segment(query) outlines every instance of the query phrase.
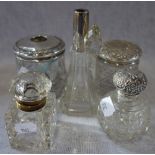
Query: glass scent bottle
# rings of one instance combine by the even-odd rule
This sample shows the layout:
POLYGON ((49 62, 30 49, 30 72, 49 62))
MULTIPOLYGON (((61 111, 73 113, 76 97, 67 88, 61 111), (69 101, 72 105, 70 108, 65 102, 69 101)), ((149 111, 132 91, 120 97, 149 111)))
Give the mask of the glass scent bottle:
POLYGON ((78 9, 74 11, 73 22, 73 32, 74 30, 73 39, 73 44, 71 54, 71 62, 69 70, 67 83, 62 97, 60 100, 61 105, 62 103, 62 108, 63 112, 69 115, 82 116, 91 116, 93 113, 93 107, 94 105, 91 91, 89 87, 88 80, 88 64, 87 53, 85 49, 84 38, 86 34, 88 31, 88 18, 89 14, 88 10, 82 9, 78 9))
POLYGON ((99 102, 99 99, 103 96, 110 91, 114 90, 115 87, 114 86, 112 81, 113 75, 117 70, 127 68, 138 68, 140 58, 142 54, 142 51, 139 46, 131 42, 130 42, 123 40, 112 40, 104 42, 98 56, 97 57, 96 66, 95 87, 96 85, 97 102, 99 102))
POLYGON ((55 106, 56 102, 54 94, 50 92, 51 86, 51 82, 44 73, 30 72, 26 72, 28 73, 23 73, 17 76, 17 77, 13 82, 11 87, 12 99, 12 103, 10 104, 8 112, 5 115, 6 130, 7 130, 9 140, 11 147, 23 151, 31 153, 48 153, 53 145, 53 140, 56 123, 56 111, 55 106))
POLYGON ((55 93, 58 99, 61 95, 62 91, 64 88, 67 76, 65 68, 64 56, 65 50, 65 44, 63 40, 55 36, 49 35, 33 35, 35 36, 30 36, 22 38, 16 42, 14 48, 14 52, 16 57, 17 73, 19 74, 24 72, 33 71, 38 72, 42 72, 49 76, 52 81, 52 89, 55 93))
POLYGON ((150 117, 150 113, 149 102, 147 96, 143 91, 146 88, 147 82, 146 76, 140 71, 136 70, 128 69, 123 69, 119 71, 118 71, 114 74, 113 81, 114 84, 116 88, 116 90, 110 92, 100 99, 100 103, 98 107, 98 112, 97 116, 102 128, 109 136, 111 138, 117 141, 125 141, 138 140, 142 135, 148 131, 149 127, 150 117))

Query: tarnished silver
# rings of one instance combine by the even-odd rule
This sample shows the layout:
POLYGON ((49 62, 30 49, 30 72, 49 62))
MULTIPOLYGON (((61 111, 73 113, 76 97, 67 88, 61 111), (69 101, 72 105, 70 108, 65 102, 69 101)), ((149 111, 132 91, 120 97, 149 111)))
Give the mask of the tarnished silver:
POLYGON ((36 36, 29 36, 21 39, 16 42, 14 48, 15 54, 19 57, 23 58, 24 59, 30 59, 34 61, 39 61, 57 57, 61 54, 64 53, 65 49, 65 43, 59 38, 55 36, 47 35, 40 35, 36 36))
POLYGON ((140 56, 142 55, 142 51, 139 46, 133 43, 123 40, 113 40, 105 42, 99 54, 99 58, 100 57, 111 63, 118 65, 125 64, 133 63, 139 60, 140 56))
POLYGON ((121 91, 124 95, 130 96, 134 96, 139 94, 146 88, 147 84, 147 79, 144 73, 138 70, 124 69, 118 71, 114 74, 113 78, 113 82, 116 88, 121 91))

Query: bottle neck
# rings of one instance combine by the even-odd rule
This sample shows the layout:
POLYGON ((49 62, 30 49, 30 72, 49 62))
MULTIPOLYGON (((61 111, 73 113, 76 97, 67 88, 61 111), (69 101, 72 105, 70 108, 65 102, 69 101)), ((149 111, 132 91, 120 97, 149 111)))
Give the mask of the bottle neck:
POLYGON ((77 51, 75 52, 80 52, 81 53, 85 51, 85 45, 84 40, 84 36, 81 35, 77 32, 75 32, 73 38, 73 49, 77 51))
POLYGON ((120 102, 131 102, 135 101, 138 97, 138 95, 132 96, 127 95, 122 92, 121 90, 117 90, 118 100, 120 102))

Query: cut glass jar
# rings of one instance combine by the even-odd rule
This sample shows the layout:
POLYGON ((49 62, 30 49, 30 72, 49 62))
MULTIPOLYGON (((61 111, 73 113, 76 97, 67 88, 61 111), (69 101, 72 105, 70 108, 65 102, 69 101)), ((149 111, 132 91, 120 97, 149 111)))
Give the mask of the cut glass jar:
POLYGON ((123 40, 109 40, 111 41, 104 42, 104 43, 97 57, 96 66, 95 87, 96 85, 96 99, 98 103, 99 101, 99 99, 104 95, 110 91, 114 89, 113 83, 112 81, 113 75, 117 70, 125 68, 135 69, 138 68, 139 63, 141 55, 142 55, 142 51, 139 46, 138 46, 135 44, 134 43, 123 40))
POLYGON ((100 103, 98 107, 98 112, 97 116, 102 128, 106 132, 109 137, 115 140, 120 142, 134 140, 141 138, 142 135, 148 131, 150 123, 150 110, 149 103, 147 95, 142 91, 146 88, 147 82, 146 76, 140 71, 131 69, 123 69, 115 73, 113 78, 113 82, 116 88, 116 90, 110 92, 100 99, 100 103))
POLYGON ((12 99, 12 103, 10 104, 8 112, 5 114, 5 118, 6 128, 10 144, 14 148, 23 151, 31 153, 48 153, 54 144, 53 140, 54 136, 55 129, 56 123, 56 101, 54 93, 50 92, 51 86, 51 82, 45 74, 36 72, 26 72, 28 73, 23 73, 18 76, 13 82, 11 87, 12 99))
POLYGON ((66 74, 64 58, 65 47, 65 43, 59 38, 55 36, 47 35, 39 35, 35 36, 29 36, 21 39, 16 42, 14 48, 16 58, 17 70, 19 74, 24 72, 31 71, 42 72, 49 76, 52 81, 53 86, 52 89, 56 94, 56 97, 59 98, 65 85, 65 81, 67 76, 66 74))

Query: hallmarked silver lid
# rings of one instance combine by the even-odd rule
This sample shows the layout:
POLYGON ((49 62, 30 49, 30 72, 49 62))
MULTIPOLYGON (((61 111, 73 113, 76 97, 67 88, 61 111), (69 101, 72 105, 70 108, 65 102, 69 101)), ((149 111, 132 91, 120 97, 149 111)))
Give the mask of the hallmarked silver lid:
POLYGON ((35 60, 38 61, 47 59, 52 58, 58 57, 60 54, 64 53, 65 49, 65 44, 63 40, 55 36, 47 35, 38 35, 36 36, 29 36, 21 39, 16 42, 14 47, 15 53, 17 56, 22 58, 25 59, 35 60))
POLYGON ((133 43, 123 40, 112 40, 105 42, 103 45, 103 46, 100 51, 99 56, 101 58, 111 63, 120 64, 126 64, 131 63, 137 61, 138 61, 142 54, 142 52, 141 48, 137 45, 133 43))
POLYGON ((123 92, 124 95, 130 96, 134 96, 139 94, 146 88, 147 84, 147 79, 144 73, 138 70, 128 69, 123 69, 118 71, 114 74, 113 78, 113 82, 116 88, 122 92, 123 92))

